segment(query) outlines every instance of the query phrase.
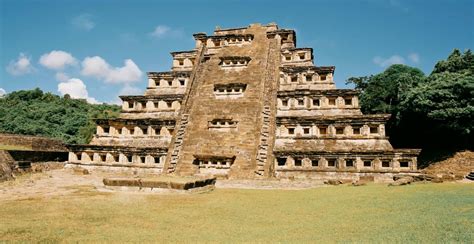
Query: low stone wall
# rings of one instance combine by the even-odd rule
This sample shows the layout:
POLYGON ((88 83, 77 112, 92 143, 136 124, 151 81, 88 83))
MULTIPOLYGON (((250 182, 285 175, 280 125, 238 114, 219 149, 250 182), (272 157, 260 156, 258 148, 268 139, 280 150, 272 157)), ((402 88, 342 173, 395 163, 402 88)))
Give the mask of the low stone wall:
POLYGON ((194 188, 204 187, 210 185, 215 185, 216 178, 195 179, 173 179, 167 178, 163 179, 157 178, 104 178, 103 181, 104 185, 109 186, 124 186, 128 187, 151 188, 160 188, 167 189, 184 190, 188 190, 194 188))
MULTIPOLYGON (((384 173, 379 172, 375 173, 367 173, 345 172, 320 172, 308 171, 304 172, 300 171, 280 171, 276 173, 276 177, 282 179, 306 179, 329 180, 336 180, 355 181, 364 180, 370 178, 372 182, 379 183, 388 183, 393 182, 393 177, 399 174, 390 172, 384 173)), ((420 173, 403 173, 406 175, 417 175, 420 173)))
POLYGON ((0 134, 0 143, 4 145, 19 146, 30 149, 34 151, 67 151, 67 149, 62 141, 43 137, 33 136, 22 135, 10 134, 0 134))

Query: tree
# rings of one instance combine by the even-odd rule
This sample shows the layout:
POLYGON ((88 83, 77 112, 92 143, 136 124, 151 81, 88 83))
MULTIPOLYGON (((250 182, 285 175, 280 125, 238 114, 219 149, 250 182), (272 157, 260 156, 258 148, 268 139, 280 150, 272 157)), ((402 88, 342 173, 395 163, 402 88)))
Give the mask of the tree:
POLYGON ((354 84, 356 89, 361 90, 360 101, 363 113, 389 113, 393 115, 387 125, 387 130, 393 145, 397 147, 414 147, 423 149, 420 157, 422 164, 426 163, 437 157, 442 158, 454 151, 465 149, 472 149, 474 144, 472 133, 474 129, 474 73, 474 56, 470 49, 463 53, 456 49, 446 59, 438 62, 429 76, 425 77, 421 70, 404 65, 392 65, 382 73, 370 76, 349 78, 346 82, 354 84))
POLYGON ((346 83, 353 83, 361 92, 360 98, 361 104, 361 108, 364 113, 390 113, 394 115, 398 115, 400 102, 403 98, 404 94, 415 85, 422 82, 424 79, 424 73, 419 69, 400 64, 395 64, 386 69, 385 71, 379 74, 367 77, 352 77, 348 79, 346 83))
POLYGON ((474 58, 472 52, 469 50, 462 55, 459 50, 455 49, 446 60, 439 61, 435 66, 432 73, 427 77, 426 82, 417 85, 407 93, 402 103, 403 111, 403 116, 407 119, 414 118, 430 122, 422 128, 427 134, 436 135, 451 145, 462 146, 468 146, 470 141, 472 142, 472 133, 474 129, 474 68, 474 58))
POLYGON ((103 104, 99 105, 87 103, 85 100, 77 99, 73 99, 66 95, 62 98, 56 95, 49 93, 45 93, 38 88, 31 90, 23 90, 10 93, 5 96, 0 98, 0 132, 14 133, 19 134, 45 136, 60 139, 67 143, 88 143, 94 133, 95 126, 92 119, 97 118, 110 118, 117 117, 120 110, 120 106, 103 104))
POLYGON ((360 77, 351 77, 346 82, 347 84, 351 83, 355 85, 355 88, 361 92, 359 97, 362 111, 369 114, 378 113, 387 113, 392 115, 386 126, 388 134, 391 135, 392 143, 396 146, 402 145, 405 137, 404 132, 405 128, 400 127, 401 110, 400 103, 404 98, 408 91, 418 84, 424 82, 425 77, 423 72, 419 69, 400 64, 396 64, 389 67, 382 73, 370 76, 360 77))

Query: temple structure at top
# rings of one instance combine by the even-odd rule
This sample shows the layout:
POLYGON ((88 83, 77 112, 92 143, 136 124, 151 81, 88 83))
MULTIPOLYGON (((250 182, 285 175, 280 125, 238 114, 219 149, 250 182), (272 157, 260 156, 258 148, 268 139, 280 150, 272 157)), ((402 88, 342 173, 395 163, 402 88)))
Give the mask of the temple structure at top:
POLYGON ((418 149, 394 149, 388 140, 384 124, 389 118, 388 114, 363 115, 360 110, 357 91, 352 89, 337 89, 333 80, 335 66, 315 66, 313 48, 297 48, 295 30, 281 29, 275 24, 252 24, 245 28, 216 29, 212 35, 201 33, 193 34, 197 45, 190 51, 172 52, 172 71, 160 72, 148 72, 148 87, 143 96, 120 96, 123 101, 122 111, 118 119, 97 119, 97 132, 89 145, 70 145, 69 163, 91 168, 100 168, 110 170, 129 170, 184 175, 215 175, 220 177, 237 178, 288 177, 321 179, 334 178, 345 178, 356 179, 361 176, 388 177, 400 172, 412 172, 417 170, 418 149))

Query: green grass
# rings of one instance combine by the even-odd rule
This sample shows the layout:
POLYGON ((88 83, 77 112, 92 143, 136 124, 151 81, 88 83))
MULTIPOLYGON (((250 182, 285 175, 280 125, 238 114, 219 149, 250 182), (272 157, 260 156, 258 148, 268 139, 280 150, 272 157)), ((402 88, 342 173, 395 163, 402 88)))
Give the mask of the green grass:
POLYGON ((474 184, 445 183, 443 184, 421 184, 399 187, 389 187, 377 184, 360 187, 343 186, 318 188, 305 190, 254 190, 220 189, 204 194, 161 195, 113 193, 98 193, 87 187, 82 187, 73 195, 48 199, 31 199, 12 202, 0 200, 0 241, 67 242, 83 241, 90 242, 158 241, 179 242, 334 242, 422 242, 426 243, 455 242, 473 243, 474 226, 474 184))

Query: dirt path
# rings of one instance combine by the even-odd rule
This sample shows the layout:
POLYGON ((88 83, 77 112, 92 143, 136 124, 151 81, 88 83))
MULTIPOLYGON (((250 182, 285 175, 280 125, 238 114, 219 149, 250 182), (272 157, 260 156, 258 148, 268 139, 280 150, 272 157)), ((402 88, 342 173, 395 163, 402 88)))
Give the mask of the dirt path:
MULTIPOLYGON (((111 191, 103 186, 102 181, 104 177, 117 176, 113 174, 102 172, 94 172, 90 174, 83 175, 74 173, 71 169, 58 169, 39 173, 27 174, 19 176, 13 181, 8 181, 0 183, 0 201, 7 200, 22 200, 32 198, 46 198, 70 195, 77 191, 78 188, 86 186, 95 188, 99 191, 111 191)), ((279 180, 218 180, 216 184, 216 188, 229 188, 252 189, 286 189, 290 190, 299 189, 304 189, 323 186, 323 181, 301 181, 279 180)))
POLYGON ((86 186, 103 187, 102 182, 103 176, 95 174, 87 175, 75 175, 71 170, 63 169, 58 170, 54 170, 41 173, 27 174, 19 176, 16 180, 0 183, 0 200, 19 200, 31 198, 37 198, 41 197, 46 198, 57 196, 64 196, 75 192, 74 187, 88 185, 86 186))

